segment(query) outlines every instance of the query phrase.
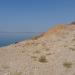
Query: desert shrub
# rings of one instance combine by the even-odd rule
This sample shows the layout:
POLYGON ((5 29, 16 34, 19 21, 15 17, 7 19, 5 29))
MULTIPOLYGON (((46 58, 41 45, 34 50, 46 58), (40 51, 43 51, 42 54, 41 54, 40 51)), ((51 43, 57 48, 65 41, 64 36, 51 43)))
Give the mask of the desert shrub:
POLYGON ((70 62, 64 62, 63 65, 65 68, 71 68, 72 67, 72 63, 70 62))
POLYGON ((35 51, 34 52, 34 53, 39 54, 41 52, 37 50, 35 51))
POLYGON ((68 47, 68 45, 64 45, 64 47, 68 47))
POLYGON ((48 51, 51 49, 47 48, 44 50, 48 51))
POLYGON ((75 37, 73 40, 72 38, 72 42, 75 41, 75 37))
POLYGON ((51 53, 47 53, 46 55, 51 55, 51 53))
POLYGON ((42 55, 39 59, 39 62, 44 63, 48 62, 47 61, 46 56, 42 55))
POLYGON ((73 47, 69 48, 70 50, 75 51, 75 48, 71 48, 73 47))

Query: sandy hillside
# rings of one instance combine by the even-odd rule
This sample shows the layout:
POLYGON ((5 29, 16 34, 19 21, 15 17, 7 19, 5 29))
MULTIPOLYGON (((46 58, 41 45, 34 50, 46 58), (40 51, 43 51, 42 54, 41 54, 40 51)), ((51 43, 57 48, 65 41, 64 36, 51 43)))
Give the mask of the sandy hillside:
POLYGON ((27 40, 22 42, 20 42, 16 44, 5 47, 0 48, 0 75, 75 75, 75 25, 59 25, 55 27, 48 30, 49 31, 45 33, 39 38, 35 37, 31 40, 27 40))

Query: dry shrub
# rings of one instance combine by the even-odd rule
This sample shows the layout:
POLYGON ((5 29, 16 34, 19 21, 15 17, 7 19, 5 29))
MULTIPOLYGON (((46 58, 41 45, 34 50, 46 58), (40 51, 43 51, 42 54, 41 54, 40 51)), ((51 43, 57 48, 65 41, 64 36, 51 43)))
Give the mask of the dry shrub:
POLYGON ((39 58, 39 62, 44 63, 48 62, 46 58, 47 57, 43 55, 39 58))
POLYGON ((71 68, 72 67, 72 63, 70 62, 64 62, 63 65, 65 68, 71 68))

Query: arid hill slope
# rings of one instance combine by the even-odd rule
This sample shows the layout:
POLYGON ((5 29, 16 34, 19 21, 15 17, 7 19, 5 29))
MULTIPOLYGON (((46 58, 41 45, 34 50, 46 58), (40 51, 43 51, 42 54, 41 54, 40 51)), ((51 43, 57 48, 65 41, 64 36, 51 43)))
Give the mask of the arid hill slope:
POLYGON ((49 30, 40 37, 29 40, 28 40, 21 42, 20 42, 16 44, 1 48, 0 49, 0 75, 75 75, 75 25, 73 24, 71 25, 58 25, 55 27, 49 30))

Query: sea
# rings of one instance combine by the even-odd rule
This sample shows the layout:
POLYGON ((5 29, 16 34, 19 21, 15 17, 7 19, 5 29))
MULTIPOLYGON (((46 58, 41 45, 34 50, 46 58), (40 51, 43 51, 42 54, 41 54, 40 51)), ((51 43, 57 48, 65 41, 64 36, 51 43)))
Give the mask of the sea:
POLYGON ((38 32, 0 32, 0 47, 2 47, 7 46, 11 44, 16 44, 14 43, 19 42, 30 39, 34 36, 38 35, 40 33, 38 32))

